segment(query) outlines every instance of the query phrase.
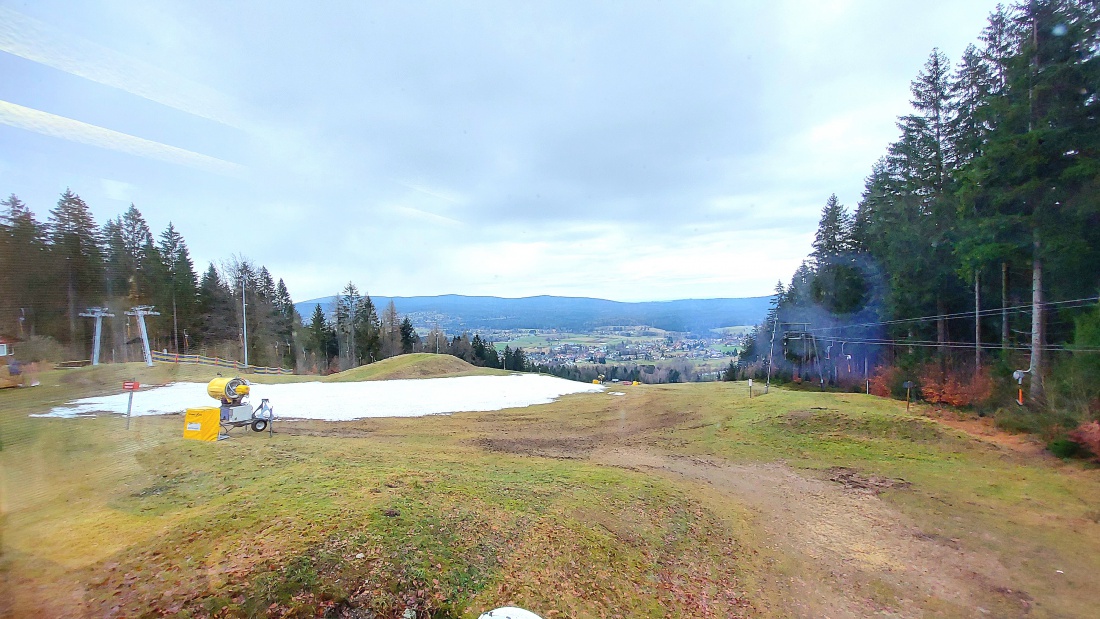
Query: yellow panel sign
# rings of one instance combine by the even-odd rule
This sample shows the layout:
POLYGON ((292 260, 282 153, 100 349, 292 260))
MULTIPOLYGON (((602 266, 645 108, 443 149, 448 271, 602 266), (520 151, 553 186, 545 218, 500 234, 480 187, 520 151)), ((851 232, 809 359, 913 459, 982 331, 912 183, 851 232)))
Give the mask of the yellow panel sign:
POLYGON ((185 426, 183 435, 185 439, 208 441, 217 441, 220 430, 220 409, 216 407, 201 407, 187 409, 185 415, 185 426))

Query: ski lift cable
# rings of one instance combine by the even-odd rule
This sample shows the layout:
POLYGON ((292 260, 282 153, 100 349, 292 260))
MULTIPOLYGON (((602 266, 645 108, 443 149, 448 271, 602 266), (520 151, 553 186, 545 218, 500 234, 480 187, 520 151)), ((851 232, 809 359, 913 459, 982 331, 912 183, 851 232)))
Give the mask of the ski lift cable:
MULTIPOLYGON (((811 329, 815 331, 840 329, 858 327, 885 325, 909 322, 917 322, 941 319, 971 318, 976 314, 972 310, 950 314, 932 315, 923 317, 864 323, 811 329)), ((978 311, 979 316, 990 316, 1010 311, 1016 313, 1021 313, 1029 311, 1033 308, 1032 304, 1002 308, 990 308, 978 311)), ((1099 296, 1091 298, 1042 303, 1043 306, 1062 305, 1070 307, 1076 307, 1085 305, 1100 298, 1099 296)))
MULTIPOLYGON (((976 345, 971 342, 964 342, 950 341, 941 343, 927 340, 913 341, 886 339, 847 339, 848 344, 888 345, 926 347, 936 348, 941 347, 952 348, 973 349, 976 345)), ((1100 348, 1078 348, 1054 345, 1045 345, 1040 348, 1045 351, 1064 352, 1100 353, 1100 348)), ((1031 346, 1012 346, 1004 347, 998 343, 989 342, 978 344, 982 349, 996 350, 1006 348, 1010 350, 1027 351, 1032 350, 1031 346)))
MULTIPOLYGON (((821 327, 806 330, 810 331, 826 331, 862 327, 868 327, 913 322, 924 322, 941 319, 970 318, 974 316, 976 312, 970 311, 950 314, 933 315, 916 318, 898 319, 885 321, 862 323, 829 327, 821 327)), ((1067 306, 1071 307, 1083 305, 1100 300, 1100 296, 1042 303, 1041 306, 1067 306)), ((1021 312, 1032 308, 1033 304, 1010 307, 980 310, 977 314, 981 316, 998 314, 1007 311, 1021 312)))

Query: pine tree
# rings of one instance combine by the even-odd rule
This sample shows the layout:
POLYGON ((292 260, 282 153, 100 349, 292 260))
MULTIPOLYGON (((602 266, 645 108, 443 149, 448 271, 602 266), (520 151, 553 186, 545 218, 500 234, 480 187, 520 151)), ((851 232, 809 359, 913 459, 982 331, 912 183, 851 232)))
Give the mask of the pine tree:
POLYGON ((998 122, 982 157, 974 163, 972 200, 976 216, 996 221, 995 234, 986 244, 1003 244, 1030 256, 1032 265, 1031 398, 1043 400, 1044 349, 1047 324, 1043 300, 1052 292, 1066 296, 1083 295, 1082 290, 1096 291, 1097 273, 1093 266, 1097 257, 1095 230, 1100 211, 1093 188, 1100 173, 1100 125, 1097 121, 1100 60, 1096 51, 1098 18, 1090 3, 1061 0, 1033 0, 1015 7, 1008 28, 1015 53, 1005 62, 1004 89, 991 103, 998 122))
POLYGON ((331 358, 339 354, 336 345, 335 331, 332 325, 328 322, 319 303, 313 311, 307 331, 308 333, 306 345, 307 352, 312 353, 317 361, 317 370, 324 373, 329 366, 331 358))
POLYGON ((911 103, 923 122, 919 124, 927 133, 927 138, 931 151, 925 164, 927 177, 925 181, 932 192, 933 198, 940 199, 945 193, 949 170, 953 161, 954 155, 951 150, 949 138, 951 134, 949 126, 950 66, 948 58, 937 49, 933 50, 923 69, 912 83, 911 90, 913 96, 911 103))
POLYGON ((881 254, 883 250, 880 243, 881 239, 878 228, 883 219, 891 212, 893 204, 898 201, 897 188, 890 170, 890 161, 885 156, 873 165, 871 174, 865 179, 865 187, 861 195, 861 199, 853 218, 851 236, 853 250, 857 252, 881 254))
POLYGON ((133 270, 129 256, 126 251, 125 243, 122 234, 122 223, 121 216, 109 220, 104 225, 101 232, 104 243, 105 265, 105 280, 106 294, 107 298, 123 297, 129 294, 129 279, 133 270))
POLYGON ((814 301, 834 313, 843 314, 854 312, 861 306, 866 287, 861 276, 852 259, 852 222, 847 210, 833 193, 828 200, 823 210, 813 245, 814 274, 811 286, 811 293, 814 301))
POLYGON ((1003 5, 998 5, 988 18, 987 25, 982 32, 979 39, 983 45, 980 52, 982 61, 986 66, 992 81, 991 94, 998 95, 1002 93, 1007 84, 1008 64, 1015 53, 1011 19, 1008 12, 1003 5))
POLYGON ((284 362, 291 367, 297 367, 299 347, 297 333, 301 324, 301 318, 296 309, 283 279, 280 278, 275 288, 274 306, 276 322, 276 330, 275 334, 277 341, 281 343, 280 363, 284 362))
POLYGON ((950 83, 950 99, 949 103, 951 114, 947 124, 950 144, 956 169, 962 167, 981 154, 983 146, 993 125, 992 112, 990 108, 990 100, 994 87, 993 79, 988 66, 975 46, 970 45, 966 49, 950 83))
POLYGON ((339 337, 341 369, 345 370, 358 366, 361 362, 355 336, 360 319, 360 306, 361 296, 356 286, 350 280, 337 299, 335 311, 335 326, 339 337))
POLYGON ((122 216, 120 223, 120 233, 127 261, 125 265, 128 269, 126 273, 130 283, 128 293, 131 300, 136 303, 153 303, 156 283, 161 260, 159 254, 153 244, 153 238, 149 227, 139 210, 132 204, 122 216))
POLYGON ((33 213, 20 198, 13 194, 0 203, 6 209, 0 210, 0 273, 4 274, 0 279, 0 332, 19 335, 25 337, 35 334, 37 315, 48 310, 50 297, 56 286, 45 285, 50 275, 46 227, 36 220, 33 213))
POLYGON ((404 354, 412 353, 415 345, 419 343, 419 337, 408 316, 407 316, 400 322, 400 337, 401 349, 404 354))
POLYGON ((825 264, 840 256, 849 252, 851 244, 850 237, 851 222, 848 213, 844 206, 840 204, 836 195, 832 193, 823 209, 822 214, 813 244, 812 256, 818 266, 825 264))
POLYGON ((269 271, 265 266, 261 266, 259 273, 257 275, 257 281, 256 290, 257 294, 260 298, 270 302, 274 302, 276 295, 276 285, 269 271))
POLYGON ((99 230, 86 203, 70 189, 66 189, 59 200, 56 207, 50 211, 49 224, 49 235, 51 251, 60 274, 60 283, 64 286, 67 303, 68 330, 67 334, 70 343, 75 344, 83 332, 77 328, 77 314, 86 305, 100 301, 103 262, 100 245, 99 230))
POLYGON ((216 267, 211 263, 202 278, 198 292, 198 311, 201 318, 201 326, 198 339, 209 346, 220 342, 233 341, 236 337, 235 321, 236 311, 232 292, 226 282, 223 281, 216 267))
POLYGON ((382 329, 379 317, 375 306, 369 295, 364 295, 359 302, 358 320, 356 324, 357 338, 360 348, 360 357, 370 364, 383 358, 382 345, 382 329))
POLYGON ((400 353, 401 346, 400 323, 394 302, 391 300, 388 304, 381 317, 382 333, 382 351, 383 357, 391 357, 400 353))
POLYGON ((168 226, 160 236, 159 251, 167 280, 166 285, 162 287, 164 294, 165 306, 171 308, 173 342, 176 352, 180 351, 180 332, 181 324, 184 330, 193 326, 197 291, 197 283, 193 265, 186 243, 181 235, 170 221, 168 226))

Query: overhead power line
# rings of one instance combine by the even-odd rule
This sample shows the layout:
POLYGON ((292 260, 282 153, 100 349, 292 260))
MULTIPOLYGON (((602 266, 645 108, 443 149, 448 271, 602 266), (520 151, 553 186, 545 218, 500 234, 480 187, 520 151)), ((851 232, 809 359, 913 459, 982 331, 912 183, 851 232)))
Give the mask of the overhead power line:
MULTIPOLYGON (((865 327, 880 326, 913 322, 925 322, 943 319, 971 318, 975 316, 974 311, 947 314, 932 315, 921 317, 862 323, 807 329, 807 331, 816 332, 865 327)), ((1072 307, 1084 305, 1100 300, 1100 296, 1041 303, 1043 307, 1058 306, 1072 307)), ((977 312, 978 316, 995 315, 1006 311, 1017 312, 1029 310, 1034 306, 1031 304, 1002 308, 992 308, 977 312)))
MULTIPOLYGON (((858 344, 908 346, 937 348, 939 347, 973 349, 976 345, 971 342, 960 342, 950 341, 941 343, 927 340, 913 341, 886 339, 851 338, 830 336, 822 339, 849 344, 858 344)), ((1042 346, 1043 351, 1068 352, 1084 352, 1093 353, 1100 352, 1100 348, 1075 348, 1053 345, 1042 346)), ((1003 349, 1000 343, 982 343, 980 348, 995 350, 1003 349)), ((1012 350, 1027 351, 1031 350, 1031 346, 1009 346, 1008 349, 1012 350)))

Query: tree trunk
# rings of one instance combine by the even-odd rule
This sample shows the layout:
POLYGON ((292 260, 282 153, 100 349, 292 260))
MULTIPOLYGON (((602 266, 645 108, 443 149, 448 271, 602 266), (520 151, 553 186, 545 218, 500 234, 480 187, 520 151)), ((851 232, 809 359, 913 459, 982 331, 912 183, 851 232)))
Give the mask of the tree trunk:
POLYGON ((1043 398, 1043 375, 1044 313, 1042 287, 1043 279, 1042 261, 1039 252, 1041 246, 1037 237, 1034 242, 1033 269, 1032 318, 1031 343, 1031 355, 1029 381, 1029 399, 1034 402, 1040 402, 1043 398))
POLYGON ((68 282, 67 289, 69 322, 70 330, 70 346, 75 346, 76 340, 76 326, 75 297, 75 293, 71 265, 68 271, 68 282))
POLYGON ((1002 319, 1001 326, 1001 342, 1002 352, 1007 356, 1009 345, 1008 299, 1008 267, 1007 262, 1002 262, 1002 276, 1001 315, 1002 319))
POLYGON ((179 354, 179 345, 177 313, 175 289, 173 292, 173 296, 172 300, 173 308, 173 328, 174 350, 177 355, 179 354))
POLYGON ((980 313, 981 309, 980 292, 980 272, 975 268, 974 277, 974 292, 975 314, 975 375, 979 374, 981 369, 981 326, 980 313))

